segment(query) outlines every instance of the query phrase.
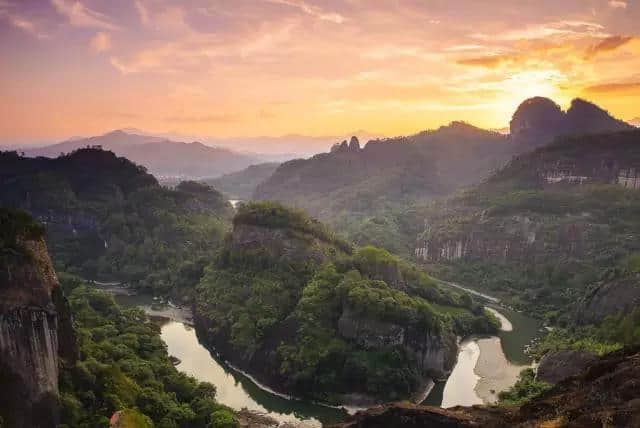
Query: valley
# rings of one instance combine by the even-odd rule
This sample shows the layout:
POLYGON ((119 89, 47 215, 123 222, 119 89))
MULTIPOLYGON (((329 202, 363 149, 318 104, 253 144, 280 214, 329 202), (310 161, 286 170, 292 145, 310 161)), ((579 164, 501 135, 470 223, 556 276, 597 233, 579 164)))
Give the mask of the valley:
MULTIPOLYGON (((509 137, 459 122, 404 138, 369 141, 363 148, 355 137, 309 159, 251 166, 208 182, 184 181, 166 188, 142 166, 99 147, 82 148, 56 158, 26 157, 14 152, 0 152, 0 204, 3 208, 3 229, 12 228, 1 242, 9 305, 3 310, 3 349, 14 349, 13 341, 31 341, 14 321, 31 303, 10 296, 22 296, 28 280, 14 274, 36 262, 48 266, 40 272, 48 296, 36 302, 46 316, 36 330, 48 331, 29 353, 44 347, 48 356, 40 369, 48 380, 33 387, 44 388, 47 412, 34 414, 72 426, 103 425, 109 417, 138 419, 141 424, 212 426, 313 426, 358 423, 377 411, 406 412, 384 403, 414 401, 419 417, 430 417, 432 407, 447 409, 478 405, 490 413, 506 411, 511 416, 551 390, 564 376, 562 359, 584 359, 582 369, 602 356, 640 344, 638 337, 637 175, 639 134, 594 105, 577 99, 565 113, 549 100, 535 98, 524 102, 514 116, 509 137), (9 260, 35 232, 45 249, 27 246, 19 263, 9 260), (537 130, 550 116, 558 123, 540 135, 537 130), (586 136, 574 131, 584 118, 591 120, 586 136), (196 390, 207 389, 205 402, 197 401, 196 390), (70 306, 64 305, 56 289, 64 290, 70 306), (534 361, 541 364, 543 377, 536 375, 534 361)), ((9 352, 5 365, 16 368, 17 353, 9 352)), ((459 410, 440 410, 454 421, 459 410)))

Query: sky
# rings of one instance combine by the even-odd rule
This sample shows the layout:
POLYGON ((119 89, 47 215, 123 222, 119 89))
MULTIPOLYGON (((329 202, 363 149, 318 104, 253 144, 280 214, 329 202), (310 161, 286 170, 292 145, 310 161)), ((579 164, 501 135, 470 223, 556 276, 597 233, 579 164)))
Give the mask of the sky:
POLYGON ((624 121, 640 117, 640 0, 182 0, 0 0, 0 142, 30 142, 99 134, 126 126, 152 131, 223 137, 278 136, 288 134, 341 135, 360 128, 377 135, 405 135, 460 120, 485 128, 504 128, 518 104, 529 96, 549 96, 565 108, 574 96, 592 100, 624 121))

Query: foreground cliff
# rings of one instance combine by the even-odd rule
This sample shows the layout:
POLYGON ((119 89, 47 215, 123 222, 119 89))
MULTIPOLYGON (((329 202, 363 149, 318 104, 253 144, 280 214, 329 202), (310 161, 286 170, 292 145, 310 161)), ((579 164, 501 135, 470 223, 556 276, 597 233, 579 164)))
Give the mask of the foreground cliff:
POLYGON ((493 331, 495 325, 478 305, 459 295, 442 291, 427 276, 383 250, 371 247, 354 249, 335 235, 324 225, 301 213, 273 203, 241 205, 234 220, 234 228, 216 265, 208 271, 198 287, 199 298, 194 309, 198 334, 226 359, 278 390, 300 396, 327 401, 370 403, 383 400, 408 398, 422 390, 429 379, 445 377, 452 368, 456 353, 456 334, 493 331))
POLYGON ((549 391, 518 408, 491 407, 477 406, 469 408, 457 407, 450 409, 444 409, 404 404, 391 404, 358 413, 351 421, 335 426, 345 428, 429 427, 436 428, 485 427, 489 428, 526 427, 640 427, 640 354, 637 350, 614 353, 592 363, 578 375, 564 380, 549 391))
POLYGON ((74 356, 74 341, 69 308, 61 290, 46 247, 43 228, 33 222, 27 214, 0 209, 0 385, 2 389, 0 396, 0 414, 7 427, 54 427, 59 419, 58 374, 60 356, 72 360, 74 356))

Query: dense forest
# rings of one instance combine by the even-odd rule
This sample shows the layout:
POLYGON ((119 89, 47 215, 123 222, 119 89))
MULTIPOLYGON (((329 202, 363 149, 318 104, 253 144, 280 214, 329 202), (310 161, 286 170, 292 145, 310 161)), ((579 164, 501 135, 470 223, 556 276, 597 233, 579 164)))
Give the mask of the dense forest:
POLYGON ((120 411, 123 419, 132 421, 124 425, 138 428, 151 427, 161 428, 194 427, 229 428, 237 426, 233 411, 215 402, 216 389, 212 384, 200 382, 178 371, 174 366, 159 335, 159 324, 149 320, 141 309, 124 309, 115 304, 112 296, 103 291, 97 290, 70 275, 61 275, 61 282, 69 300, 73 312, 78 344, 79 357, 75 363, 64 365, 60 375, 60 399, 62 406, 61 427, 109 427, 109 417, 116 411, 120 411))
POLYGON ((442 291, 427 275, 384 250, 372 247, 352 248, 333 234, 326 226, 300 212, 272 203, 251 203, 240 206, 234 220, 234 229, 216 263, 209 268, 197 289, 196 318, 208 341, 227 358, 282 389, 307 397, 338 402, 352 392, 387 399, 407 398, 420 387, 423 377, 447 371, 455 358, 455 335, 494 332, 498 323, 467 295, 442 291), (441 355, 440 361, 433 362, 425 355, 431 352, 441 355))
POLYGON ((206 264, 213 258, 221 244, 233 209, 219 192, 205 185, 194 182, 182 182, 173 189, 163 188, 144 168, 104 150, 89 147, 55 159, 41 158, 24 158, 13 152, 0 152, 0 203, 5 206, 25 209, 44 224, 47 230, 49 247, 57 268, 93 280, 124 282, 139 288, 148 288, 159 294, 171 294, 188 298, 189 292, 198 281, 206 264))

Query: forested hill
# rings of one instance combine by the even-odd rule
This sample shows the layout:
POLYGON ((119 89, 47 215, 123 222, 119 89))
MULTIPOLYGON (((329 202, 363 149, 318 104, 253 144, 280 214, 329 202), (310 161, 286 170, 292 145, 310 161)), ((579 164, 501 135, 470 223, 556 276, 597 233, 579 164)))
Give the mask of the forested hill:
POLYGON ((362 149, 357 141, 335 145, 331 152, 318 155, 306 160, 296 160, 284 163, 265 182, 258 186, 254 195, 257 200, 277 200, 306 210, 334 227, 352 241, 361 244, 374 244, 396 252, 408 254, 415 238, 415 205, 420 206, 423 202, 452 194, 462 188, 479 182, 507 163, 513 156, 531 151, 562 136, 634 129, 629 125, 616 119, 594 104, 578 99, 574 100, 566 113, 550 99, 537 97, 524 101, 512 117, 511 134, 507 136, 477 128, 458 121, 432 131, 427 131, 408 137, 369 141, 362 149))
POLYGON ((356 398, 371 400, 390 399, 407 399, 422 389, 429 378, 436 379, 446 375, 454 364, 457 348, 455 335, 496 332, 496 321, 468 296, 442 290, 426 274, 384 250, 372 247, 353 248, 337 236, 325 225, 301 212, 273 203, 252 203, 239 206, 233 229, 217 262, 208 268, 197 289, 198 297, 195 306, 196 326, 208 343, 225 358, 277 390, 304 397, 339 403, 351 402, 356 398))
POLYGON ((351 144, 335 145, 331 152, 317 155, 309 159, 289 161, 281 165, 272 176, 256 189, 255 198, 262 200, 277 200, 303 208, 324 220, 331 221, 345 213, 362 212, 391 203, 405 203, 416 199, 447 194, 459 185, 471 183, 491 168, 499 166, 509 155, 507 138, 499 134, 481 130, 463 123, 454 123, 435 131, 428 131, 409 137, 370 141, 362 149, 356 139, 352 139, 351 144))
POLYGON ((526 155, 519 156, 485 182, 455 197, 427 209, 420 223, 426 225, 415 252, 419 260, 437 267, 449 278, 507 296, 512 305, 545 316, 551 323, 598 323, 608 316, 632 310, 640 301, 638 270, 640 223, 640 131, 625 132, 564 139, 526 155))
POLYGON ((168 293, 170 288, 190 287, 198 281, 204 266, 215 252, 228 225, 232 209, 219 192, 207 186, 193 182, 183 182, 173 190, 161 187, 153 176, 142 167, 102 149, 80 149, 70 154, 53 159, 20 157, 16 152, 0 152, 0 205, 27 210, 46 226, 51 254, 58 269, 79 274, 86 278, 113 281, 124 281, 137 286, 150 287, 161 293, 168 293))

